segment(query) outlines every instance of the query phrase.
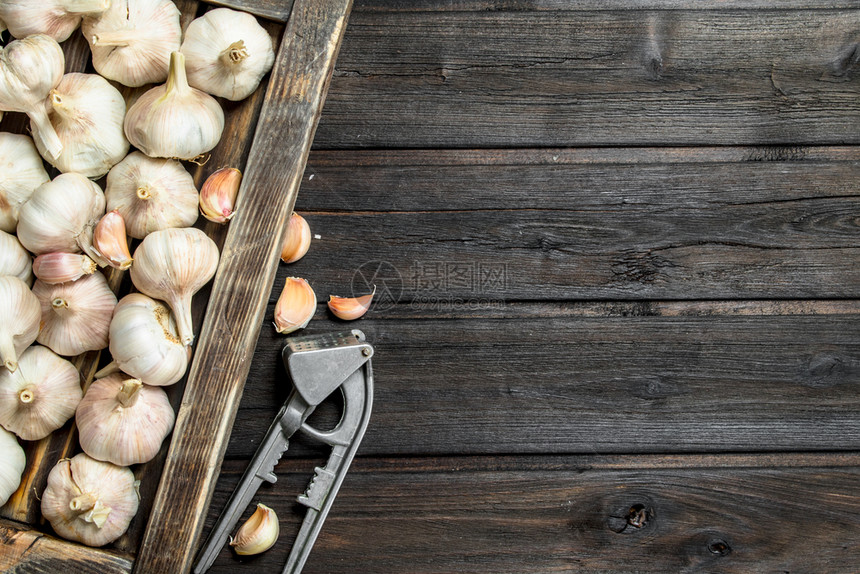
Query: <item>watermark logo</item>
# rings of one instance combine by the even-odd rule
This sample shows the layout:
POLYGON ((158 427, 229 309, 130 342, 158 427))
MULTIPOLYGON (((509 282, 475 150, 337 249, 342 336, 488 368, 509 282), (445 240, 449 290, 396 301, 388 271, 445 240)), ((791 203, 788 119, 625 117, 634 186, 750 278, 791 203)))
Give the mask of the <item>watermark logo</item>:
POLYGON ((383 311, 389 309, 399 302, 403 294, 404 285, 402 276, 395 266, 386 261, 375 260, 362 264, 353 274, 351 285, 352 294, 354 297, 369 294, 376 289, 371 308, 377 311, 383 311))

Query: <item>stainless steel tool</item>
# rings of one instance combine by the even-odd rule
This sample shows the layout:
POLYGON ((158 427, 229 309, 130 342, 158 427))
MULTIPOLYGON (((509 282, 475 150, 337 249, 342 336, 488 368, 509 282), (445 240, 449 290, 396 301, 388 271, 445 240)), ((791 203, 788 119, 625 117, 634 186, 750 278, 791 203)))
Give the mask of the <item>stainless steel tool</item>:
POLYGON ((246 508, 263 482, 277 482, 274 467, 288 447, 288 441, 297 430, 333 447, 325 467, 317 467, 306 492, 298 497, 298 502, 309 507, 284 569, 284 574, 298 574, 303 567, 364 434, 370 417, 373 397, 373 379, 370 359, 374 348, 365 341, 365 335, 358 330, 337 333, 289 338, 281 355, 294 385, 291 393, 275 419, 203 547, 193 570, 195 574, 201 574, 210 568, 246 508), (339 423, 331 431, 320 431, 304 422, 314 409, 338 388, 343 396, 343 412, 339 423))

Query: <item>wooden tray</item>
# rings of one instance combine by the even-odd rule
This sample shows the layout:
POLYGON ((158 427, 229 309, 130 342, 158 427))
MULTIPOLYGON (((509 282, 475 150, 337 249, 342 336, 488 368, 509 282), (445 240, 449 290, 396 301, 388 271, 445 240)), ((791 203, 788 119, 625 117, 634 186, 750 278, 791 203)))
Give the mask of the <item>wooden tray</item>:
MULTIPOLYGON (((348 0, 229 0, 210 3, 233 7, 260 16, 278 45, 274 69, 254 95, 240 103, 224 102, 226 121, 224 134, 206 166, 190 166, 198 186, 219 166, 239 167, 244 173, 236 215, 227 228, 202 221, 197 224, 221 246, 221 263, 211 288, 198 293, 195 302, 195 327, 200 328, 187 378, 169 389, 178 416, 169 448, 165 445, 157 459, 133 469, 141 482, 141 508, 125 536, 106 549, 95 549, 44 535, 38 500, 53 465, 77 450, 76 432, 70 423, 44 440, 26 444, 28 465, 20 488, 0 511, 0 572, 61 572, 73 565, 74 572, 182 573, 190 571, 200 539, 203 523, 224 455, 278 265, 280 250, 352 3, 348 0)), ((89 50, 79 31, 64 44, 67 72, 88 70, 89 50)), ((74 359, 87 386, 101 360, 100 353, 88 353, 74 359)), ((212 6, 195 0, 177 0, 185 25, 212 6)), ((27 125, 21 114, 7 114, 0 129, 25 133, 27 125)), ((127 289, 121 272, 110 272, 108 280, 121 295, 127 289)))

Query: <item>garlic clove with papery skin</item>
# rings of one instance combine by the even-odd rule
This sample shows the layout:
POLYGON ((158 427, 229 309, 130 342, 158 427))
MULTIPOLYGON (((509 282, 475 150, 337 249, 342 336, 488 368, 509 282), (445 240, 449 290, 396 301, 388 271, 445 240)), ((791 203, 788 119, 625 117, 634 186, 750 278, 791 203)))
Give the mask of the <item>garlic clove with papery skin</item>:
POLYGON ((85 254, 57 252, 38 255, 33 262, 33 273, 41 282, 51 285, 65 282, 74 281, 85 275, 93 274, 98 268, 95 262, 85 254))
POLYGON ((39 299, 41 306, 42 328, 37 338, 38 342, 49 347, 60 355, 74 356, 86 351, 103 349, 108 346, 108 336, 110 322, 117 300, 102 273, 94 273, 82 277, 75 281, 51 285, 36 280, 33 287, 33 294, 39 299))
POLYGON ((230 541, 230 545, 238 555, 253 555, 261 553, 271 548, 275 543, 279 535, 279 523, 277 515, 273 509, 259 502, 257 508, 253 514, 238 530, 235 537, 230 541))
POLYGON ((3 0, 0 4, 0 15, 12 35, 17 38, 22 38, 35 34, 46 34, 58 42, 64 42, 80 25, 83 13, 94 15, 104 12, 110 4, 110 0, 3 0))
POLYGON ((18 367, 19 357, 37 338, 40 328, 41 310, 38 300, 25 283, 16 277, 7 275, 0 277, 0 328, 0 359, 7 370, 14 372, 18 367))
POLYGON ((200 191, 200 212, 206 219, 215 223, 227 223, 235 214, 235 207, 242 176, 241 171, 235 168, 226 167, 217 170, 208 177, 200 191))
POLYGON ((26 457, 23 449, 18 442, 14 434, 0 427, 0 506, 4 505, 9 499, 11 495, 15 493, 20 484, 22 475, 26 465, 26 457))
POLYGON ((62 144, 48 118, 44 103, 50 91, 57 86, 63 76, 65 60, 63 50, 55 40, 45 34, 37 34, 13 41, 0 50, 0 110, 23 112, 30 117, 34 131, 38 131, 45 144, 47 154, 54 158, 62 152, 62 144))
POLYGON ((188 80, 190 85, 210 94, 235 101, 242 100, 255 91, 264 75, 272 68, 274 60, 274 49, 271 36, 252 15, 227 8, 219 8, 210 11, 190 23, 186 31, 181 50, 188 60, 188 80))
POLYGON ((63 146, 61 153, 54 158, 48 153, 39 131, 33 130, 35 145, 44 158, 62 172, 76 172, 90 178, 97 178, 107 173, 110 168, 126 156, 130 145, 124 136, 123 125, 126 109, 125 101, 119 91, 103 78, 95 74, 71 73, 64 75, 58 86, 51 91, 47 100, 48 117, 63 146))
POLYGON ((60 460, 49 474, 47 487, 42 495, 41 504, 42 515, 48 520, 55 531, 64 538, 92 546, 103 546, 119 538, 127 529, 139 506, 139 485, 130 469, 94 459, 83 453, 69 459, 60 460))
POLYGON ((133 283, 142 293, 166 302, 174 312, 181 341, 186 346, 190 346, 194 338, 191 314, 191 297, 214 276, 218 264, 219 254, 217 246, 205 233, 195 228, 158 230, 146 236, 134 253, 135 264, 131 267, 130 274, 133 283))
POLYGON ((91 48, 93 65, 97 72, 104 77, 130 87, 137 87, 166 80, 170 53, 179 49, 181 39, 180 12, 171 0, 112 0, 110 8, 98 17, 85 17, 82 24, 82 31, 91 48))
POLYGON ((199 197, 192 176, 177 160, 151 158, 140 152, 132 152, 108 172, 105 196, 108 211, 116 210, 122 215, 129 236, 138 239, 143 239, 148 233, 169 228, 191 227, 199 217, 197 209, 199 197))
POLYGON ((224 115, 219 103, 209 95, 188 85, 185 72, 185 58, 179 51, 170 54, 170 62, 167 83, 149 90, 130 106, 126 115, 124 126, 126 136, 132 144, 148 156, 191 160, 213 149, 220 139, 224 126, 224 115))
POLYGON ((41 184, 51 181, 32 139, 28 136, 4 132, 0 132, 0 230, 11 233, 15 232, 18 220, 19 209, 32 195, 41 184))
POLYGON ((311 230, 306 220, 300 215, 294 212, 291 216, 288 222, 288 228, 282 248, 281 253, 281 260, 286 263, 293 263, 301 259, 307 252, 311 243, 311 230))
POLYGON ((76 423, 79 430, 79 439, 82 449, 93 458, 124 466, 146 462, 155 457, 162 443, 173 427, 175 415, 165 392, 162 388, 145 385, 138 379, 130 379, 119 372, 95 381, 91 384, 76 410, 76 423))
POLYGON ((315 294, 311 286, 304 278, 288 277, 283 288, 275 307, 274 322, 277 332, 281 334, 288 334, 305 327, 311 320, 316 310, 317 302, 315 294))
POLYGON ((19 278, 29 286, 32 282, 32 271, 31 256, 20 243, 15 235, 10 234, 0 230, 0 276, 5 275, 10 275, 19 278))
POLYGON ((370 307, 375 291, 375 286, 373 292, 367 295, 349 298, 330 295, 328 306, 332 313, 341 320, 354 320, 359 318, 366 314, 370 307))
POLYGON ((62 426, 73 414, 83 394, 80 385, 80 375, 72 363, 60 357, 46 347, 35 345, 26 349, 20 357, 18 369, 14 372, 0 369, 0 425, 25 440, 39 440, 62 426))
POLYGON ((93 246, 108 262, 110 266, 122 270, 128 269, 132 264, 132 258, 129 251, 125 224, 122 217, 116 209, 105 214, 95 227, 93 235, 93 246))

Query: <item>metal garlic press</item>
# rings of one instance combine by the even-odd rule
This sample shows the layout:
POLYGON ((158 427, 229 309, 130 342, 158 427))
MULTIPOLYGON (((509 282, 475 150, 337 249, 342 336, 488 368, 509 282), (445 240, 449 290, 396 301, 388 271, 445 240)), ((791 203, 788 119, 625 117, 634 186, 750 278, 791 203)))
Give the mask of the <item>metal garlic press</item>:
POLYGON ((303 567, 362 439, 370 417, 373 397, 373 381, 371 363, 374 348, 365 341, 365 336, 359 329, 345 332, 289 338, 282 352, 282 358, 294 385, 290 395, 273 422, 229 502, 209 536, 198 557, 193 573, 201 574, 210 568, 246 508, 263 482, 277 482, 274 467, 288 447, 289 440, 297 430, 332 447, 331 453, 324 467, 317 467, 306 492, 298 497, 298 502, 309 507, 284 569, 283 574, 298 574, 303 567), (339 423, 331 431, 320 431, 304 422, 316 408, 338 388, 343 395, 343 411, 339 423))

